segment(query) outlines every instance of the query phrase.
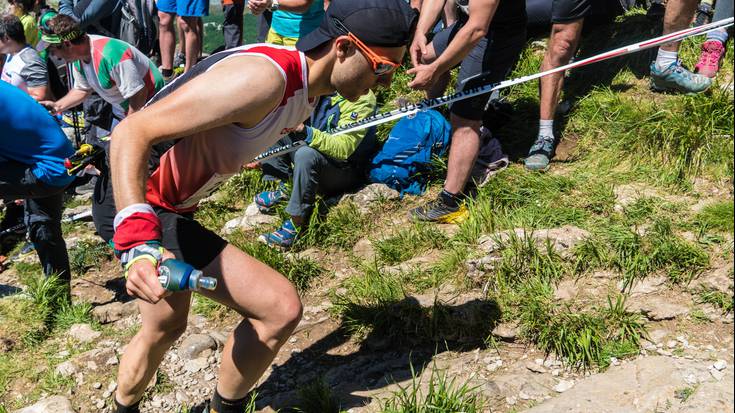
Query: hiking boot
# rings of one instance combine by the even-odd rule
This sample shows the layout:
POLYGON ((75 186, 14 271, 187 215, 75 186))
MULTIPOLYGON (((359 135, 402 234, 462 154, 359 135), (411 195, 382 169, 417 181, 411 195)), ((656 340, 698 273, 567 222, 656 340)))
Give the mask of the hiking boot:
POLYGON ((550 160, 553 156, 555 138, 553 136, 539 135, 537 138, 533 146, 530 148, 528 156, 525 160, 525 166, 528 170, 535 171, 546 171, 549 167, 550 160))
POLYGON ((459 224, 467 217, 469 213, 466 207, 463 203, 455 207, 447 205, 440 197, 423 206, 415 208, 410 212, 410 217, 420 221, 428 221, 433 222, 459 224))
POLYGON ((722 43, 717 40, 708 40, 702 44, 702 50, 699 61, 695 67, 696 73, 709 78, 714 78, 719 70, 719 65, 725 54, 725 49, 722 43))
POLYGON ((276 205, 280 202, 285 199, 287 195, 283 189, 281 188, 274 191, 266 191, 262 192, 254 197, 254 201, 258 207, 261 213, 268 213, 272 212, 276 205))
POLYGON ((281 228, 273 232, 259 236, 258 240, 268 245, 287 249, 291 247, 296 240, 298 233, 298 229, 296 229, 291 219, 287 219, 283 224, 281 228))
POLYGON ((664 69, 659 69, 654 61, 650 67, 651 77, 650 84, 652 90, 659 92, 667 92, 698 93, 703 92, 711 86, 712 80, 703 75, 693 73, 683 67, 679 61, 675 61, 664 69))
POLYGON ((695 20, 693 24, 694 27, 697 27, 708 24, 712 21, 714 11, 711 5, 703 2, 699 4, 699 5, 697 10, 695 14, 695 20))

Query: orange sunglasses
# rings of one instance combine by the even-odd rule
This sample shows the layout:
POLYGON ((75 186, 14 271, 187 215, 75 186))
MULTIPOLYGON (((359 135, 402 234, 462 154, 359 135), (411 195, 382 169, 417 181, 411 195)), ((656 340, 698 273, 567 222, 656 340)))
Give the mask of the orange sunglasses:
POLYGON ((396 70, 401 65, 378 55, 374 52, 345 27, 343 23, 337 19, 333 18, 335 25, 341 30, 346 33, 347 36, 368 59, 372 63, 373 71, 376 76, 380 76, 388 74, 396 70))

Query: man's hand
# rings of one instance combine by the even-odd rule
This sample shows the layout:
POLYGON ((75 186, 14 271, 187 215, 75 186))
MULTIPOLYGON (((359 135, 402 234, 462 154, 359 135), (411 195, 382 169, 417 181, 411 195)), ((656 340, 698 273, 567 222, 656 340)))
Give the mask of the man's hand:
POLYGON ((409 87, 414 89, 427 90, 431 88, 436 81, 439 74, 434 64, 429 64, 425 65, 419 65, 406 71, 410 75, 415 75, 415 78, 409 83, 409 87))
POLYGON ((60 111, 56 101, 44 100, 40 101, 39 102, 39 103, 50 111, 54 113, 58 113, 62 111, 60 111))
MULTIPOLYGON (((133 263, 128 270, 126 286, 127 293, 150 303, 154 304, 172 293, 163 288, 160 283, 158 277, 158 268, 154 266, 153 262, 147 259, 142 259, 133 263)), ((171 258, 175 258, 172 253, 164 249, 162 254, 163 260, 171 258)))
POLYGON ((423 58, 427 53, 427 46, 428 42, 426 37, 423 33, 415 32, 414 38, 410 47, 409 52, 413 67, 417 67, 423 63, 423 58))
POLYGON ((271 5, 271 0, 248 0, 248 7, 251 13, 256 16, 261 14, 268 9, 271 5))

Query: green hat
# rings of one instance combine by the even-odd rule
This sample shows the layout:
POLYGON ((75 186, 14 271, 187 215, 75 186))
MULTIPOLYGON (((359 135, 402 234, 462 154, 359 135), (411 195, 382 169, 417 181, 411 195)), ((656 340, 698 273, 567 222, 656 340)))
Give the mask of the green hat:
POLYGON ((66 41, 72 41, 84 35, 85 32, 81 30, 74 30, 70 32, 63 35, 60 35, 53 33, 42 31, 41 39, 35 48, 39 51, 46 49, 50 45, 60 44, 66 41))

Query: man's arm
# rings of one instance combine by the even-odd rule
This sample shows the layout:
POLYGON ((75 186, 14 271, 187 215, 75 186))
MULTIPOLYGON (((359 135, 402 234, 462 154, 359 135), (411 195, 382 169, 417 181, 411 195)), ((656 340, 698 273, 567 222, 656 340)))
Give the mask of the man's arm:
POLYGON ((253 127, 280 102, 285 85, 282 77, 272 64, 259 57, 235 57, 219 64, 214 68, 196 77, 168 96, 123 120, 113 131, 111 142, 111 166, 116 204, 119 211, 131 204, 145 202, 144 186, 150 149, 154 143, 178 138, 223 125, 237 123, 247 127, 253 127), (235 91, 248 91, 239 94, 235 91))
MULTIPOLYGON (((110 148, 110 162, 114 193, 118 214, 115 219, 115 248, 120 252, 161 239, 140 239, 145 233, 147 237, 157 232, 160 238, 160 224, 151 207, 145 203, 145 182, 147 175, 147 164, 152 145, 158 142, 188 136, 223 125, 236 123, 246 127, 254 126, 280 103, 286 85, 283 78, 273 65, 261 58, 248 56, 230 58, 212 69, 192 79, 179 89, 157 102, 125 118, 113 131, 110 148), (137 228, 143 228, 142 234, 137 228)), ((154 304, 168 294, 160 285, 156 268, 150 260, 142 259, 128 264, 126 288, 128 292, 154 304)), ((170 256, 167 251, 163 251, 163 257, 170 256)))
POLYGON ((409 86, 415 88, 424 89, 429 87, 435 82, 436 78, 461 62, 478 42, 485 36, 499 3, 499 0, 470 0, 469 5, 469 19, 456 34, 444 52, 432 63, 416 66, 407 72, 416 76, 409 86))
POLYGON ((42 105, 47 107, 58 113, 65 111, 82 103, 91 93, 91 91, 82 89, 73 88, 62 98, 56 101, 39 101, 42 105))
MULTIPOLYGON (((279 10, 280 10, 298 13, 304 13, 310 8, 314 1, 315 0, 283 0, 279 2, 279 10)), ((271 8, 272 4, 272 0, 248 0, 248 7, 252 14, 258 15, 271 8)))
POLYGON ((415 67, 422 64, 422 58, 426 53, 426 47, 428 42, 426 36, 432 29, 436 23, 445 4, 446 0, 425 0, 422 4, 416 29, 413 41, 410 47, 409 52, 412 61, 412 65, 415 67))
POLYGON ((81 16, 72 16, 78 18, 80 27, 84 29, 89 26, 100 21, 100 20, 113 14, 117 7, 118 7, 119 1, 115 0, 93 0, 85 9, 81 16))
POLYGON ((147 86, 145 86, 137 92, 132 96, 128 98, 128 109, 127 114, 128 116, 142 109, 145 105, 147 101, 148 94, 149 94, 147 86))

